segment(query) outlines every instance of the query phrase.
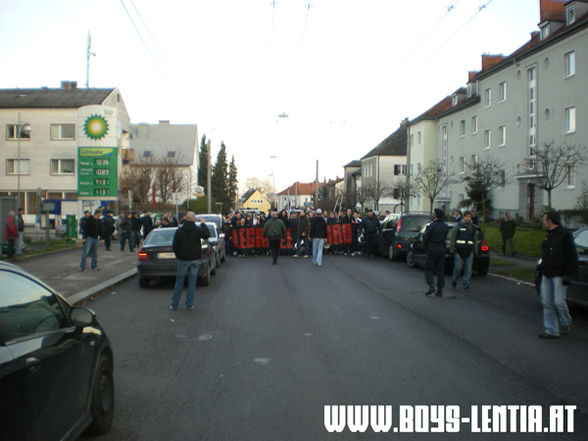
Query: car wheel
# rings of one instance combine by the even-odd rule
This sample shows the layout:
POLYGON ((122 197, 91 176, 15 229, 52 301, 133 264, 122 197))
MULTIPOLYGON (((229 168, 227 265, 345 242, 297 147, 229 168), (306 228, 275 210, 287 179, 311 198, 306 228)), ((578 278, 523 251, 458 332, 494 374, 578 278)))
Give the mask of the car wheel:
POLYGON ((408 267, 412 268, 416 267, 416 263, 414 259, 414 253, 411 251, 410 250, 407 254, 406 261, 408 267))
POLYGON ((208 266, 206 275, 199 280, 201 285, 204 286, 208 286, 210 285, 211 277, 211 272, 210 263, 208 266))
POLYGON ((149 287, 150 279, 149 279, 145 277, 139 277, 138 282, 139 280, 139 286, 142 288, 147 288, 149 287))
POLYGON ((398 250, 397 249, 397 245, 396 243, 392 243, 391 247, 390 245, 389 257, 391 261, 395 261, 400 260, 400 254, 398 250))
POLYGON ((110 429, 112 422, 114 411, 114 393, 113 370, 112 362, 110 358, 103 353, 100 357, 97 371, 92 390, 92 396, 90 409, 92 418, 92 422, 88 428, 89 432, 95 434, 104 434, 110 429))
POLYGON ((479 267, 477 272, 479 276, 485 276, 488 274, 489 270, 489 266, 488 265, 484 265, 479 267))

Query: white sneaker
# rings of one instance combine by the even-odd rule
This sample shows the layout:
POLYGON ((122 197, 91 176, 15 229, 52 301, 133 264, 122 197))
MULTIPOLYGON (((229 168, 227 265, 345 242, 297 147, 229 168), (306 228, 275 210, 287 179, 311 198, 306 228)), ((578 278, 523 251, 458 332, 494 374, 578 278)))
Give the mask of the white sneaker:
POLYGON ((322 266, 322 263, 319 262, 317 265, 320 266, 322 266))

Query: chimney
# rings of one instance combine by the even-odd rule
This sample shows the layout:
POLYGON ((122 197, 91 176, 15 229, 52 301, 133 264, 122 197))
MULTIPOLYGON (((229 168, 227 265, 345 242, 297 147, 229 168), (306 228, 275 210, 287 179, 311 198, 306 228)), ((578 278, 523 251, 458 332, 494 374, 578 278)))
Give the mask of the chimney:
POLYGON ((70 90, 77 89, 77 82, 75 81, 61 81, 61 89, 64 90, 70 90))
POLYGON ((474 81, 475 77, 479 72, 477 71, 469 71, 468 74, 468 83, 472 83, 470 82, 474 81))
POLYGON ((565 22, 565 1, 557 0, 540 0, 540 22, 554 21, 565 22))
POLYGON ((490 69, 498 64, 503 60, 504 60, 504 56, 500 55, 495 55, 483 54, 482 57, 482 71, 486 71, 486 70, 490 69))

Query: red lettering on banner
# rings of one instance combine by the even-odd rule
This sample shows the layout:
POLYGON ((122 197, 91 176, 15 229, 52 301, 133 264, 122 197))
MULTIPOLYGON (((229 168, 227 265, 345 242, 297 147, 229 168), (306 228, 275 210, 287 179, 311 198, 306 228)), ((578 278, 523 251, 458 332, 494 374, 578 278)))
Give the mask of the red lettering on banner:
POLYGON ((255 229, 256 233, 256 248, 262 248, 266 247, 266 245, 263 236, 263 228, 259 228, 259 227, 255 229))
POLYGON ((246 228, 246 247, 249 249, 254 249, 256 245, 255 240, 255 229, 253 228, 246 228))
POLYGON ((286 241, 285 245, 283 241, 281 241, 280 248, 280 249, 284 249, 291 250, 293 246, 292 241, 291 229, 287 229, 286 232, 286 241))
POLYGON ((332 230, 333 242, 330 242, 334 245, 340 245, 342 242, 341 225, 339 224, 333 224, 332 226, 332 230))
POLYGON ((351 223, 343 223, 341 226, 343 239, 343 243, 346 244, 351 244, 352 242, 352 227, 351 223))
POLYGON ((238 228, 234 228, 232 231, 233 243, 234 247, 238 250, 242 250, 241 249, 239 241, 239 230, 238 228))
POLYGON ((237 231, 239 231, 239 243, 241 251, 246 249, 246 228, 241 228, 237 231))
POLYGON ((333 234, 332 229, 333 225, 327 225, 327 241, 328 243, 333 244, 333 234))

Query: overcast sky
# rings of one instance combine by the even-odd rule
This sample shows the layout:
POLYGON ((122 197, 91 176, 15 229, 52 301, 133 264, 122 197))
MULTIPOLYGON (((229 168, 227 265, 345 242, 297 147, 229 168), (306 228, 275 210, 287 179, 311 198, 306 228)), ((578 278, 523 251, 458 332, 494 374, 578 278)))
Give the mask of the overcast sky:
POLYGON ((343 176, 343 165, 362 156, 395 130, 405 116, 412 119, 466 83, 468 71, 480 70, 482 53, 509 54, 526 42, 539 21, 539 0, 274 0, 183 0, 179 1, 125 0, 0 0, 0 88, 59 87, 60 80, 74 80, 83 88, 86 81, 86 43, 88 30, 93 37, 89 87, 119 87, 133 123, 169 120, 173 123, 197 124, 200 133, 212 139, 214 155, 223 140, 230 155, 235 155, 241 182, 250 176, 267 177, 275 170, 278 191, 298 180, 305 182, 314 180, 316 159, 320 161, 319 179, 343 176), (124 6, 138 29, 134 28, 124 6))

